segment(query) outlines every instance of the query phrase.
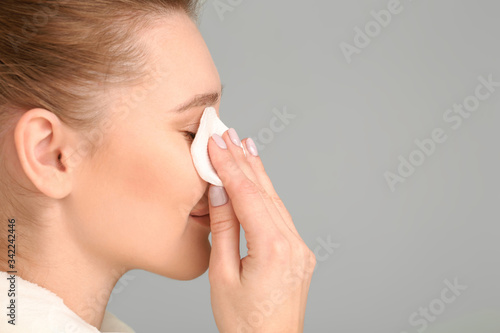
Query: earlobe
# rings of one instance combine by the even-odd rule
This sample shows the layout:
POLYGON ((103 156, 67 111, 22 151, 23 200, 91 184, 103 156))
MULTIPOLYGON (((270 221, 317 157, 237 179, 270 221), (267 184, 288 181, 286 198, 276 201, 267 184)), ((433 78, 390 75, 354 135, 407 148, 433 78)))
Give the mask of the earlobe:
POLYGON ((57 199, 63 198, 71 192, 72 186, 72 174, 71 169, 64 165, 62 158, 67 151, 70 143, 68 130, 56 115, 49 111, 44 109, 36 108, 25 112, 17 123, 14 131, 15 147, 22 169, 28 178, 39 191, 50 197, 57 199))

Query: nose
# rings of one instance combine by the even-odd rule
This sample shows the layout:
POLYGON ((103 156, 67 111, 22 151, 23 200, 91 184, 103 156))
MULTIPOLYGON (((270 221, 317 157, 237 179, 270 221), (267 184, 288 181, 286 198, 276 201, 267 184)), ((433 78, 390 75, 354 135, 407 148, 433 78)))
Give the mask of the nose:
POLYGON ((202 197, 195 207, 192 211, 192 213, 196 213, 196 215, 201 214, 201 215, 210 213, 209 212, 209 210, 208 193, 210 185, 211 184, 207 183, 206 191, 204 193, 202 197))

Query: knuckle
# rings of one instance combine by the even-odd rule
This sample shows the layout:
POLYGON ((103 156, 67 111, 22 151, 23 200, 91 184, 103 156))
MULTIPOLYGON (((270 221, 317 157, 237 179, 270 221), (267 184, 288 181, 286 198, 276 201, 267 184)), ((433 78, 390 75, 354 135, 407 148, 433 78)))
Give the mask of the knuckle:
POLYGON ((212 163, 213 163, 217 170, 217 173, 221 179, 225 183, 230 181, 234 179, 236 174, 241 171, 238 166, 234 161, 229 160, 220 158, 220 159, 215 158, 211 159, 212 163))
POLYGON ((309 266, 313 268, 316 267, 317 261, 316 256, 313 251, 309 251, 308 258, 308 260, 309 266))
POLYGON ((302 261, 301 265, 305 267, 315 267, 316 265, 316 257, 312 250, 309 249, 306 244, 302 242, 302 245, 297 246, 298 250, 298 255, 300 259, 296 261, 302 261))
POLYGON ((253 195, 261 193, 260 192, 260 190, 256 184, 249 179, 245 177, 238 181, 236 185, 237 190, 241 192, 241 193, 253 195))
POLYGON ((223 218, 218 220, 216 219, 212 220, 210 225, 211 233, 214 234, 223 233, 235 227, 235 223, 233 222, 232 218, 228 217, 227 218, 223 218))
POLYGON ((302 254, 300 259, 294 260, 294 270, 299 278, 304 281, 309 279, 313 274, 316 264, 316 260, 314 254, 308 249, 302 251, 301 250, 302 254))
POLYGON ((312 252, 307 246, 307 244, 306 246, 305 244, 301 246, 300 249, 304 258, 308 258, 312 252))
POLYGON ((271 199, 278 204, 282 205, 284 206, 283 202, 279 196, 277 195, 273 195, 272 194, 271 199))
POLYGON ((281 261, 282 260, 288 260, 291 252, 291 247, 288 241, 282 237, 278 238, 273 239, 270 245, 270 251, 272 255, 272 257, 281 261))
POLYGON ((260 192, 260 193, 269 197, 269 196, 265 189, 260 183, 256 182, 255 185, 260 192))
POLYGON ((263 199, 267 201, 267 200, 271 200, 271 197, 260 184, 258 184, 256 185, 259 190, 260 194, 263 199))

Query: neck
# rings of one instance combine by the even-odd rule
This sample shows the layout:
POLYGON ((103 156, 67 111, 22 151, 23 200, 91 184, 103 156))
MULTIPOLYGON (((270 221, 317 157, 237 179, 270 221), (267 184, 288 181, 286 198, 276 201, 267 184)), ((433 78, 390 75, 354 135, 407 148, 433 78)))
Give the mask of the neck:
MULTIPOLYGON (((116 265, 112 265, 107 261, 87 251, 70 237, 70 233, 52 228, 48 225, 43 230, 38 230, 37 242, 27 242, 23 239, 22 228, 16 220, 16 257, 15 265, 16 275, 23 279, 36 284, 52 292, 61 298, 66 306, 89 324, 100 330, 109 298, 114 287, 122 275, 126 273, 127 269, 116 265), (25 254, 22 250, 27 250, 29 254, 25 254)), ((7 264, 2 262, 1 270, 9 271, 7 264)))

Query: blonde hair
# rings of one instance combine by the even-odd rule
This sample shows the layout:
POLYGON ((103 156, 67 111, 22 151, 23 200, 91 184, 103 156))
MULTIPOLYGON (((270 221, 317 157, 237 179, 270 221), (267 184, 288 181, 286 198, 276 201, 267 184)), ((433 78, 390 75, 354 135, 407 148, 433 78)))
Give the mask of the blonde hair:
MULTIPOLYGON (((0 172, 4 170, 4 152, 5 134, 14 127, 16 118, 24 112, 34 108, 43 108, 57 115, 63 123, 79 131, 89 130, 105 117, 104 111, 111 105, 102 95, 103 88, 134 83, 148 75, 147 59, 148 53, 140 33, 175 11, 182 11, 197 21, 198 0, 1 0, 0 5, 0 150, 0 172)), ((23 220, 33 220, 42 202, 3 171, 0 182, 0 225, 1 239, 6 238, 7 218, 14 218, 24 225, 23 220), (4 216, 13 212, 18 216, 4 216)), ((0 263, 5 260, 5 255, 0 255, 0 263)))

